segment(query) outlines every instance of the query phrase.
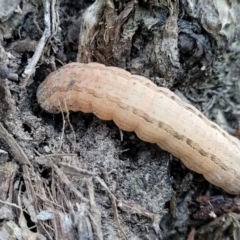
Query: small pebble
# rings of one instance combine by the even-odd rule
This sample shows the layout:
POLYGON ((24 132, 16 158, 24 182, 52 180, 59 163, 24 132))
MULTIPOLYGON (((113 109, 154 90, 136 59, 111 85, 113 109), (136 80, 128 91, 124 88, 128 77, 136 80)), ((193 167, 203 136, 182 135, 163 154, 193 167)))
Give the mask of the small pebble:
POLYGON ((50 153, 51 150, 50 149, 48 146, 44 146, 43 148, 46 153, 50 153))

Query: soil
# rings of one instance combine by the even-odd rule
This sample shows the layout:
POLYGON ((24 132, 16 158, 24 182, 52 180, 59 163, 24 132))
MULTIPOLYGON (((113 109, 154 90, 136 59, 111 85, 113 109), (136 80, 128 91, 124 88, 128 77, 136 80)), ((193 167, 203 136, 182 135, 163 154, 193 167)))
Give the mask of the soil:
POLYGON ((208 183, 202 176, 190 171, 177 159, 155 145, 143 142, 133 133, 122 132, 111 122, 98 120, 93 114, 74 113, 54 115, 44 112, 37 103, 36 92, 39 85, 49 73, 69 62, 79 61, 84 63, 94 61, 123 68, 133 73, 145 76, 160 86, 168 87, 184 100, 189 102, 231 134, 235 134, 237 128, 240 110, 239 86, 239 27, 236 19, 240 8, 239 4, 232 4, 220 9, 210 1, 195 2, 186 0, 176 1, 102 1, 51 1, 49 11, 46 11, 48 1, 28 0, 0 0, 0 92, 0 172, 0 239, 177 239, 222 239, 227 236, 231 239, 237 239, 239 203, 238 197, 229 195, 220 189, 208 183), (233 18, 226 28, 224 11, 231 11, 233 18), (50 14, 51 33, 46 32, 48 14, 50 14), (40 38, 47 36, 42 49, 39 48, 40 38), (35 56, 40 51, 40 57, 35 65, 31 65, 35 56), (223 219, 228 219, 227 224, 222 226, 223 219))

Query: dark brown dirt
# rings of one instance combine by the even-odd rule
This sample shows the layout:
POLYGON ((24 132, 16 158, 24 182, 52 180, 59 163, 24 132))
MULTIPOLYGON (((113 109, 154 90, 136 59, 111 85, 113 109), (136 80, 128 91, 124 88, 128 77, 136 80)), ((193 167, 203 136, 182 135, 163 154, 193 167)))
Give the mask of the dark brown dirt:
MULTIPOLYGON (((1 174, 0 181, 0 239, 44 239, 132 239, 214 239, 209 224, 214 223, 214 234, 222 240, 226 235, 234 239, 239 219, 238 214, 232 212, 239 212, 238 199, 228 195, 207 182, 199 175, 189 171, 174 157, 155 146, 141 141, 132 133, 121 132, 112 122, 99 121, 93 114, 72 113, 68 116, 52 115, 42 111, 38 105, 36 98, 37 87, 49 73, 63 64, 77 60, 82 62, 95 61, 124 68, 133 73, 146 76, 160 86, 168 87, 181 97, 199 109, 208 117, 232 134, 235 133, 240 111, 239 86, 239 55, 240 47, 238 37, 239 26, 235 25, 229 30, 222 31, 214 25, 216 21, 223 23, 214 6, 207 0, 205 4, 198 3, 193 11, 187 0, 177 1, 121 1, 97 1, 101 6, 96 9, 92 6, 92 13, 96 11, 96 25, 87 24, 90 19, 84 14, 93 1, 64 1, 56 3, 54 10, 58 15, 56 31, 52 33, 42 53, 34 74, 26 87, 22 73, 32 58, 44 31, 44 7, 41 1, 34 0, 21 2, 12 0, 11 7, 6 5, 4 0, 0 0, 0 5, 5 7, 0 12, 0 151, 1 174), (224 214, 230 219, 223 231, 221 223, 224 214), (223 208, 219 209, 218 199, 223 199, 223 208), (210 200, 199 203, 199 197, 210 200), (209 7, 201 12, 195 9, 203 9, 205 5, 209 7), (208 203, 213 207, 211 212, 208 203)), ((236 13, 240 7, 233 4, 231 13, 236 13)))

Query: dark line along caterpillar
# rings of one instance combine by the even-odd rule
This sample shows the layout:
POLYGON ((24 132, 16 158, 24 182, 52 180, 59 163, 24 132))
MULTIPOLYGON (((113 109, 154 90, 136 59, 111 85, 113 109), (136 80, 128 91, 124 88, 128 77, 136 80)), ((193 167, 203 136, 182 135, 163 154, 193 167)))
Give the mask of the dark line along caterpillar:
POLYGON ((144 141, 155 143, 165 150, 180 158, 185 165, 190 169, 204 175, 207 180, 213 184, 222 188, 229 193, 234 194, 240 194, 240 145, 239 140, 231 136, 217 125, 209 120, 194 107, 181 101, 174 93, 167 89, 159 87, 146 78, 138 75, 132 75, 128 72, 122 69, 115 67, 107 67, 101 64, 95 63, 84 64, 80 63, 70 63, 52 73, 42 82, 37 91, 37 98, 41 107, 47 111, 55 114, 60 112, 62 107, 64 112, 71 111, 81 111, 87 113, 92 112, 101 119, 106 120, 113 120, 118 127, 126 131, 135 131, 138 137, 144 141))

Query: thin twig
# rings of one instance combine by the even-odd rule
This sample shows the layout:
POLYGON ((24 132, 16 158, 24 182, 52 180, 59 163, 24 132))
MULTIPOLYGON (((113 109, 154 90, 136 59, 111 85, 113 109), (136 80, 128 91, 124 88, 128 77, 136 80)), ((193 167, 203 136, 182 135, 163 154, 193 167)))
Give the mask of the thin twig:
POLYGON ((59 101, 59 97, 58 100, 61 111, 63 123, 61 136, 60 141, 60 143, 59 147, 58 152, 60 152, 62 147, 64 135, 65 127, 66 123, 63 110, 61 104, 60 99, 59 101))
POLYGON ((28 158, 16 141, 7 131, 0 122, 0 137, 5 140, 8 145, 9 146, 11 150, 13 155, 14 155, 14 159, 21 164, 25 164, 29 166, 31 166, 31 164, 28 158))
POLYGON ((64 100, 65 109, 67 110, 67 114, 66 117, 69 125, 72 131, 74 140, 73 148, 73 152, 75 152, 76 144, 76 135, 73 127, 70 121, 69 115, 69 111, 66 103, 66 97, 64 100))
POLYGON ((36 50, 31 60, 25 69, 23 75, 22 75, 25 79, 23 85, 23 86, 27 86, 29 82, 30 77, 35 73, 35 69, 38 62, 41 56, 45 45, 51 34, 51 21, 50 4, 50 0, 44 0, 43 4, 44 6, 44 15, 45 29, 41 38, 36 48, 36 50))
POLYGON ((119 229, 122 234, 124 239, 127 240, 128 240, 128 238, 123 229, 121 226, 117 209, 117 200, 116 198, 111 192, 104 181, 99 177, 94 178, 103 186, 101 187, 104 187, 109 194, 112 201, 114 213, 115 219, 119 228, 119 229))

